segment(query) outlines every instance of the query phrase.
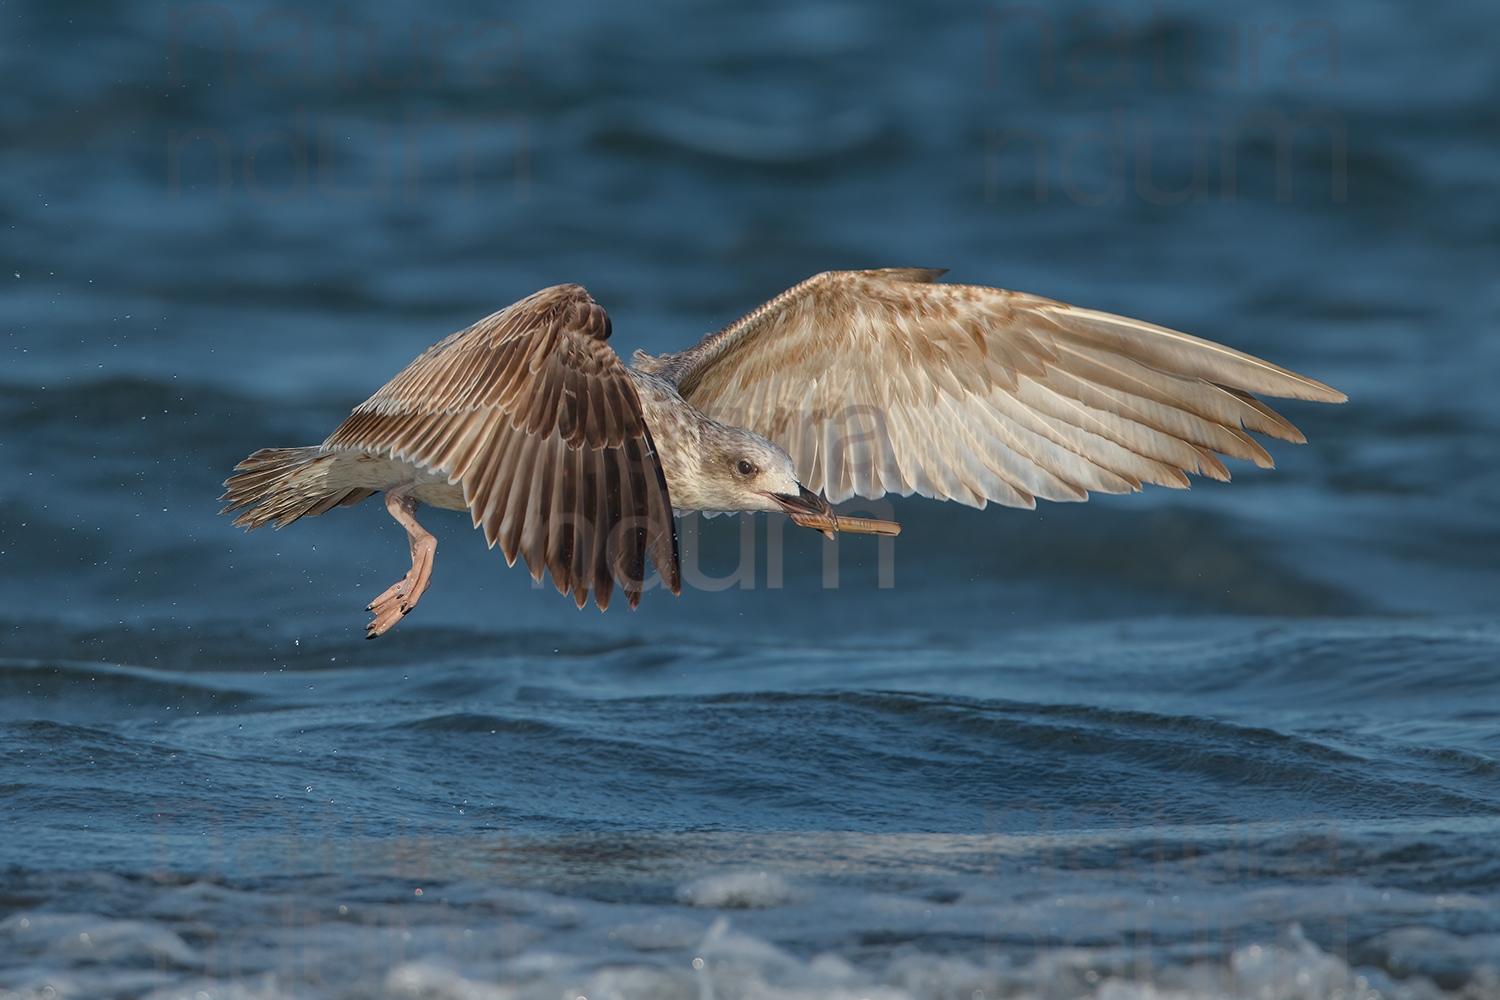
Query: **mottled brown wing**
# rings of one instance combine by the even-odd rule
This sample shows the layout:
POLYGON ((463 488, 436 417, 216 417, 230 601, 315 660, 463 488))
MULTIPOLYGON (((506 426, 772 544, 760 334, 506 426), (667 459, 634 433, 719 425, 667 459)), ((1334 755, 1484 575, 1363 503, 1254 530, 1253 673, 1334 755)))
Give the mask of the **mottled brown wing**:
POLYGON ((684 399, 721 421, 753 429, 788 449, 803 484, 832 500, 912 493, 983 507, 989 501, 1030 508, 1038 497, 1054 500, 1086 500, 1088 490, 1125 493, 1145 482, 1186 488, 1188 471, 1226 480, 1229 473, 1215 453, 1271 466, 1271 457, 1245 430, 1301 443, 1302 433, 1250 393, 1333 402, 1346 398, 1330 387, 1221 345, 1143 322, 989 287, 933 284, 939 270, 899 268, 874 271, 823 273, 803 282, 681 354, 636 361, 638 366, 676 379, 684 399))
POLYGON ((673 594, 680 590, 676 532, 666 482, 629 373, 606 341, 611 327, 606 314, 579 285, 560 285, 539 292, 434 345, 358 408, 324 443, 324 448, 356 450, 389 456, 447 476, 450 483, 460 484, 475 526, 483 529, 490 546, 499 544, 509 564, 522 557, 536 580, 549 570, 559 592, 572 594, 581 609, 591 593, 602 610, 618 581, 633 608, 641 598, 647 554, 673 594))

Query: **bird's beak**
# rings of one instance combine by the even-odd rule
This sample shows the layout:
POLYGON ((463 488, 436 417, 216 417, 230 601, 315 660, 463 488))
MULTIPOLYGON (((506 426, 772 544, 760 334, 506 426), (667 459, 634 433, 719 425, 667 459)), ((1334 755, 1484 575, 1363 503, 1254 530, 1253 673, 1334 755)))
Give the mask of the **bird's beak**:
POLYGON ((836 525, 836 518, 830 506, 824 498, 802 486, 798 495, 782 494, 768 494, 797 524, 822 531, 827 537, 832 538, 836 525))
POLYGON ((836 515, 826 500, 802 486, 798 495, 780 494, 765 494, 778 503, 796 524, 820 531, 831 540, 836 532, 842 532, 886 536, 894 536, 900 534, 900 525, 894 522, 836 515))
POLYGON ((826 518, 832 517, 832 509, 823 497, 802 486, 798 495, 773 493, 768 495, 780 505, 786 513, 794 517, 808 515, 826 518))

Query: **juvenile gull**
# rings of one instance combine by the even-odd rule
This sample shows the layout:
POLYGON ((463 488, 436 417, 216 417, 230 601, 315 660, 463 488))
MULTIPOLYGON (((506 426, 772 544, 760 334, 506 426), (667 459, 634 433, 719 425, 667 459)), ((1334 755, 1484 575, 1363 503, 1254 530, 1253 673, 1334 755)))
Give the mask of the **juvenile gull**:
POLYGON ((607 344, 611 320, 581 286, 569 284, 541 290, 431 347, 359 407, 319 446, 259 450, 237 466, 222 499, 245 528, 285 524, 385 492, 387 510, 409 533, 411 571, 369 605, 368 637, 380 636, 414 607, 429 585, 436 540, 413 517, 420 503, 467 512, 511 565, 521 556, 537 581, 548 571, 560 592, 605 609, 618 582, 632 608, 641 600, 648 558, 672 594, 681 592, 674 511, 780 511, 817 530, 894 534, 894 523, 836 516, 828 504, 889 493, 1032 508, 1036 498, 1081 502, 1090 492, 1138 491, 1144 482, 1186 489, 1188 472, 1229 480, 1219 454, 1270 467, 1273 459, 1246 431, 1302 443, 1303 433, 1251 394, 1342 403, 1344 393, 1223 345, 1139 321, 991 287, 937 284, 942 269, 891 268, 823 273, 802 282, 683 352, 652 357, 637 351, 629 369, 607 344))

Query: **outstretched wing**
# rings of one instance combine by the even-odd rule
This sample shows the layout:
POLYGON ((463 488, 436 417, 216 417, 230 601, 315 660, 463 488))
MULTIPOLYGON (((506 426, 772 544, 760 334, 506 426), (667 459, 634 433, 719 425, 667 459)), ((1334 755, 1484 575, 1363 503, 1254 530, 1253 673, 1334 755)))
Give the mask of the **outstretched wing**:
POLYGON ((630 376, 606 341, 611 329, 607 315, 579 285, 560 285, 534 294, 434 345, 364 403, 323 444, 324 449, 359 450, 409 462, 460 483, 476 527, 482 527, 490 546, 499 545, 510 563, 523 556, 536 580, 548 569, 559 592, 570 593, 581 608, 592 594, 600 609, 608 605, 614 582, 619 582, 633 608, 641 597, 647 553, 672 592, 680 591, 675 523, 663 473, 630 376))
POLYGON ((684 398, 719 421, 756 430, 790 452, 801 482, 836 503, 849 497, 915 493, 982 507, 989 501, 1032 508, 1036 498, 1083 501, 1090 490, 1115 493, 1140 489, 1142 482, 1186 488, 1188 471, 1228 480, 1217 453, 1271 466, 1271 457, 1245 430, 1302 443, 1303 434, 1250 393, 1334 402, 1347 398, 1330 387, 1226 347, 1143 322, 990 287, 934 284, 941 270, 898 268, 815 275, 681 354, 637 360, 636 365, 675 379, 684 398))

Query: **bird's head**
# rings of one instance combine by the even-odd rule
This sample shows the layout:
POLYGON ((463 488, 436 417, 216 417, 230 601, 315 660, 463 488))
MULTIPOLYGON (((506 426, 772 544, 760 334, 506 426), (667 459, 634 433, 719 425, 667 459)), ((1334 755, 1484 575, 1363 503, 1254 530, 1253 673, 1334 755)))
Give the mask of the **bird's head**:
POLYGON ((720 511, 762 511, 786 513, 795 516, 831 517, 831 508, 821 496, 806 489, 798 482, 791 457, 781 448, 766 438, 745 429, 719 425, 706 434, 695 504, 698 509, 720 511))

